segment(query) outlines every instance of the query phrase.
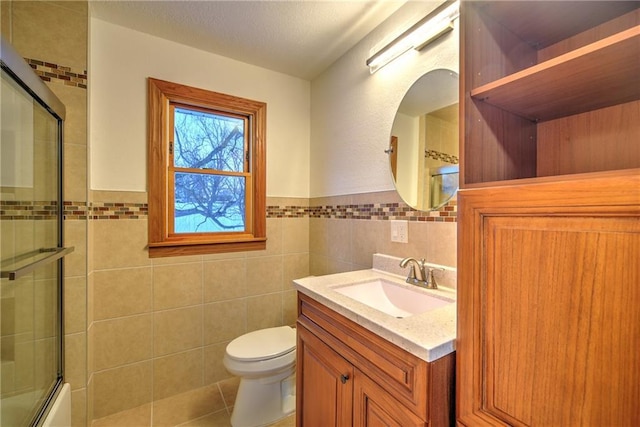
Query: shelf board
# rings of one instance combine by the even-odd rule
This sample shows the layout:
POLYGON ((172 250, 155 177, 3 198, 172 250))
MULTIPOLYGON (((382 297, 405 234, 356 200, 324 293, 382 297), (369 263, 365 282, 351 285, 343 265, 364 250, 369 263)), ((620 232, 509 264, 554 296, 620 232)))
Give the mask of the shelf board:
POLYGON ((472 98, 480 100, 533 121, 544 121, 568 116, 640 99, 640 25, 619 33, 477 88, 471 91, 472 98))
MULTIPOLYGON (((460 188, 463 190, 469 190, 491 188, 497 189, 503 187, 509 187, 513 186, 550 183, 581 181, 597 179, 603 179, 623 177, 636 177, 640 176, 640 168, 632 168, 628 169, 624 169, 604 171, 589 172, 573 174, 567 174, 516 179, 511 179, 496 181, 490 181, 467 183, 460 188)), ((635 191, 635 189, 621 189, 624 190, 635 191)), ((640 193, 636 192, 636 196, 640 197, 640 193)))

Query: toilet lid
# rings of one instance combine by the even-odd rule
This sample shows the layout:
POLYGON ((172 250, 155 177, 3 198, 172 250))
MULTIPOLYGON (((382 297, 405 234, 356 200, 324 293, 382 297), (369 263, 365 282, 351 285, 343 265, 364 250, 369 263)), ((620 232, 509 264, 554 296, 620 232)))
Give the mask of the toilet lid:
POLYGON ((288 326, 269 328, 255 331, 245 334, 235 339, 229 343, 226 349, 227 355, 235 359, 250 361, 255 360, 264 360, 274 358, 292 351, 295 347, 296 343, 296 336, 295 329, 288 326))

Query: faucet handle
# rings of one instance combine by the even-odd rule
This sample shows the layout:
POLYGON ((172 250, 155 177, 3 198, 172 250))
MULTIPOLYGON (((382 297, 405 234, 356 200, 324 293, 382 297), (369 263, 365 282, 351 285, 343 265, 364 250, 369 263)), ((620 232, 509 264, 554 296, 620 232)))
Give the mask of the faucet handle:
POLYGON ((426 287, 432 289, 437 289, 437 284, 436 280, 434 276, 434 270, 444 271, 444 268, 430 267, 428 267, 428 272, 426 276, 426 287))
POLYGON ((409 273, 406 280, 407 283, 411 283, 415 282, 416 278, 415 265, 411 263, 409 273))

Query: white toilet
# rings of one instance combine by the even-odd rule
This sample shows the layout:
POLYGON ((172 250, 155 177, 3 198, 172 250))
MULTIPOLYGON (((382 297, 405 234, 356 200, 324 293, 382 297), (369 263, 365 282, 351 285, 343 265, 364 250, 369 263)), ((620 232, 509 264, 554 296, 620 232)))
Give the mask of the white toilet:
POLYGON ((228 344, 223 361, 224 365, 229 372, 241 378, 231 418, 232 427, 255 427, 270 424, 291 414, 295 409, 296 330, 288 326, 282 326, 254 331, 238 337, 228 344))

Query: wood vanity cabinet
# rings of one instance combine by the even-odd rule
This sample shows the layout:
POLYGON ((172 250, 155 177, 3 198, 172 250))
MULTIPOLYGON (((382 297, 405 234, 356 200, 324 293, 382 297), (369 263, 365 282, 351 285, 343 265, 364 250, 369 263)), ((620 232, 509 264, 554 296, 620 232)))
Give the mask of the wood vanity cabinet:
POLYGON ((507 1, 473 2, 461 4, 461 189, 458 195, 458 248, 457 421, 460 426, 640 426, 640 192, 640 2, 594 1, 507 1))
POLYGON ((454 425, 454 385, 455 355, 451 354, 429 363, 409 353, 305 295, 299 293, 298 304, 299 315, 297 323, 297 398, 296 421, 298 427, 346 427, 357 426, 436 427, 454 425))

